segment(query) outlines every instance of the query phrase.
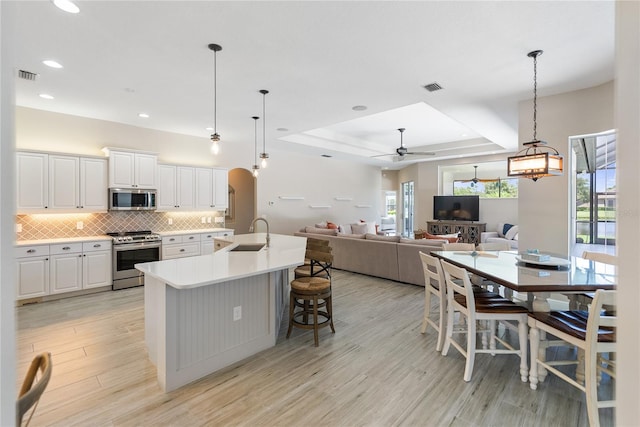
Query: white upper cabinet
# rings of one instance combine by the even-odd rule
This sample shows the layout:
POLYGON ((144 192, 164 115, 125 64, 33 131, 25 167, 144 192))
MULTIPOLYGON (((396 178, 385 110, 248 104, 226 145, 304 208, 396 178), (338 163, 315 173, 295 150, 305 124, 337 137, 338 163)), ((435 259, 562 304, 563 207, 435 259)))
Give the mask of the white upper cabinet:
POLYGON ((228 171, 223 169, 201 168, 196 168, 196 193, 195 208, 207 210, 225 210, 228 206, 228 171))
POLYGON ((40 211, 48 208, 48 154, 42 153, 18 152, 16 161, 17 183, 17 205, 18 213, 27 212, 40 211))
POLYGON ((89 158, 48 153, 17 152, 17 213, 57 212, 102 212, 107 211, 107 166, 106 159, 98 158, 89 158))
POLYGON ((169 165, 158 165, 158 211, 179 210, 193 210, 195 203, 195 168, 169 165))
POLYGON ((157 156, 149 153, 142 153, 130 151, 120 151, 108 149, 109 163, 109 188, 130 188, 153 189, 157 189, 157 156))

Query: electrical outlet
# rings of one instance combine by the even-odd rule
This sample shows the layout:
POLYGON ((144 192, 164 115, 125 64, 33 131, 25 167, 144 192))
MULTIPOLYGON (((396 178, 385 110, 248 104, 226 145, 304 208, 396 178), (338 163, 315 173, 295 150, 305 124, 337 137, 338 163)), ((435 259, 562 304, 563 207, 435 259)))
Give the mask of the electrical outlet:
POLYGON ((172 218, 168 218, 168 225, 173 225, 173 220, 172 218))
POLYGON ((201 217, 201 223, 205 224, 206 222, 206 217, 201 217))
POLYGON ((242 308, 241 306, 237 306, 233 308, 233 320, 236 321, 241 320, 242 316, 242 308))
POLYGON ((212 218, 211 217, 207 217, 207 223, 211 223, 212 222, 212 218))
POLYGON ((17 233, 21 233, 22 231, 22 224, 16 224, 16 231, 17 233))
POLYGON ((214 221, 215 221, 216 224, 223 223, 224 221, 224 217, 215 217, 214 221))
POLYGON ((77 231, 78 230, 82 230, 84 225, 82 221, 78 221, 76 224, 77 231))

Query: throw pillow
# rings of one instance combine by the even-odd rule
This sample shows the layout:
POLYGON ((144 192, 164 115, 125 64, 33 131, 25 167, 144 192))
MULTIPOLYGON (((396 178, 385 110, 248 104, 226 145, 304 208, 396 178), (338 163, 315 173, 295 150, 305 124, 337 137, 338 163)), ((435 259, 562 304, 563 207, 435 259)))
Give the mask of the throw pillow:
POLYGON ((352 234, 352 232, 351 225, 349 224, 347 225, 339 225, 338 228, 340 234, 347 234, 345 235, 352 234))
POLYGON ((505 238, 509 240, 513 240, 516 235, 518 234, 518 226, 513 225, 515 226, 510 227, 508 231, 505 234, 505 238))
POLYGON ((327 227, 327 222, 322 222, 320 223, 316 223, 314 226, 317 228, 322 228, 326 229, 327 227))
POLYGON ((502 236, 506 236, 507 232, 514 226, 511 224, 505 223, 502 228, 501 233, 502 231, 502 236))
POLYGON ((362 223, 358 224, 351 224, 351 229, 353 234, 366 234, 367 232, 367 224, 365 223, 362 223))
POLYGON ((429 233, 425 233, 425 238, 428 239, 442 240, 446 240, 450 243, 454 243, 458 242, 458 234, 442 235, 433 235, 429 233))
POLYGON ((335 224, 331 222, 327 221, 327 228, 330 229, 338 229, 338 226, 335 224))

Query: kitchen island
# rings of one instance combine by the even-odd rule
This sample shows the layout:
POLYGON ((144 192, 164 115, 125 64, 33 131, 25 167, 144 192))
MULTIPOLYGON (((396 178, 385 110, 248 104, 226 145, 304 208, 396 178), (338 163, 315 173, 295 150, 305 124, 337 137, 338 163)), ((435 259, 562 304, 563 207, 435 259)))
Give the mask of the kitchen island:
POLYGON ((145 341, 150 359, 156 365, 159 382, 164 391, 168 392, 275 345, 289 284, 289 268, 304 264, 306 239, 301 237, 271 234, 270 248, 260 246, 266 242, 266 232, 226 237, 232 244, 212 254, 139 264, 135 267, 145 274, 145 341))

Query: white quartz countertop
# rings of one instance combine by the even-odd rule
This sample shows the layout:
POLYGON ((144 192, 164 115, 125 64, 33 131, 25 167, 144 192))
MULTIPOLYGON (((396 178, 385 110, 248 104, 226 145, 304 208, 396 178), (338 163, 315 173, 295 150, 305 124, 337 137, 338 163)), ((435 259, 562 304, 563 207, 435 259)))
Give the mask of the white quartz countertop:
POLYGON ((134 265, 138 270, 167 284, 177 289, 187 289, 210 285, 301 265, 304 263, 306 243, 306 238, 302 237, 274 234, 270 234, 271 240, 269 248, 264 247, 258 251, 230 251, 240 244, 264 243, 266 239, 266 233, 254 233, 228 236, 224 239, 233 242, 233 244, 211 254, 145 263, 134 265))
POLYGON ((89 236, 70 238, 41 239, 37 240, 28 240, 16 241, 15 246, 40 245, 63 243, 87 242, 98 241, 111 241, 112 237, 105 235, 98 235, 96 236, 89 236))
POLYGON ((207 229, 202 229, 184 230, 168 231, 158 232, 157 234, 163 237, 166 236, 181 235, 194 234, 198 234, 214 232, 233 232, 233 229, 223 228, 209 228, 207 229))

